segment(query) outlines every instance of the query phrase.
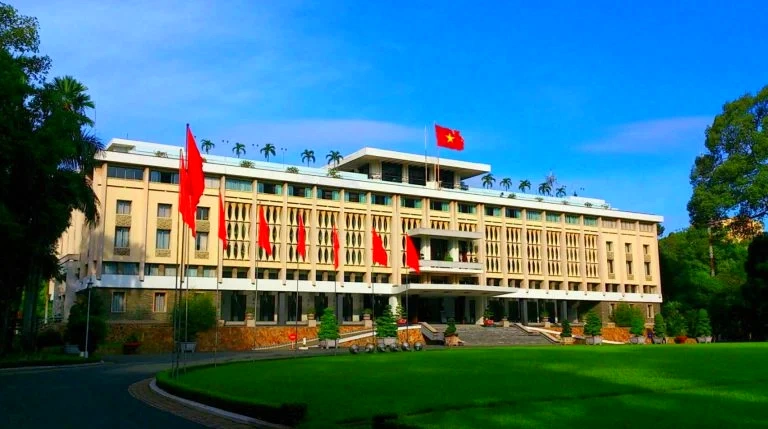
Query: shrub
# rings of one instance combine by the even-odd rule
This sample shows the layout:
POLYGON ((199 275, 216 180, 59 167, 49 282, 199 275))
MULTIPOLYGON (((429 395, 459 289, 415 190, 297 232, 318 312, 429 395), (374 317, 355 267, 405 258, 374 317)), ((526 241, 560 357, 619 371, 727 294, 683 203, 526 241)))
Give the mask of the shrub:
POLYGON ((187 303, 184 299, 179 303, 179 307, 171 312, 171 321, 174 322, 176 315, 180 318, 182 335, 187 334, 186 338, 190 341, 194 341, 198 333, 208 330, 214 327, 216 323, 216 310, 211 297, 205 294, 196 294, 189 298, 187 303), (185 319, 187 323, 185 331, 185 319))
POLYGON ((340 178, 341 176, 337 169, 336 168, 332 168, 330 169, 329 169, 327 174, 329 177, 336 178, 340 178))
POLYGON ((484 312, 483 317, 486 319, 492 319, 494 315, 494 312, 488 307, 487 307, 484 312))
POLYGON ((568 321, 566 317, 562 322, 562 328, 561 337, 566 338, 572 337, 572 331, 571 326, 569 321, 568 321))
POLYGON ((321 321, 320 327, 318 331, 318 338, 321 340, 335 340, 340 337, 339 332, 339 328, 337 319, 335 314, 334 309, 329 307, 330 308, 325 308, 321 321))
POLYGON ((254 163, 251 161, 248 160, 244 160, 240 162, 240 167, 247 168, 252 168, 254 167, 254 163))
POLYGON ((506 197, 510 199, 514 199, 516 198, 516 194, 515 193, 511 193, 506 197))
POLYGON ((593 206, 593 204, 589 202, 585 202, 584 205, 585 207, 589 208, 593 206))
POLYGON ((389 337, 397 337, 397 328, 396 321, 394 317, 390 306, 386 304, 383 314, 376 319, 376 332, 377 336, 382 338, 389 337))
POLYGON ((671 301, 665 305, 664 309, 666 313, 666 321, 667 333, 669 336, 678 337, 687 335, 687 322, 680 310, 681 304, 678 302, 671 301))
POLYGON ((703 309, 700 309, 697 314, 697 318, 695 328, 695 335, 698 337, 707 337, 712 335, 711 325, 707 310, 703 309))
POLYGON ((643 335, 645 330, 645 322, 643 317, 638 317, 634 315, 631 322, 630 331, 631 335, 639 336, 643 335))
POLYGON ((446 337, 447 336, 451 336, 456 335, 457 331, 455 324, 455 320, 453 318, 449 318, 448 321, 448 325, 444 333, 446 337))
POLYGON ((613 315, 613 319, 617 326, 622 327, 631 327, 635 318, 639 318, 644 320, 644 315, 642 310, 638 307, 633 307, 628 304, 624 303, 620 303, 615 310, 613 315))
POLYGON ((38 333, 36 343, 39 350, 46 347, 62 346, 64 342, 63 338, 60 332, 54 329, 47 328, 43 330, 38 333))
POLYGON ((664 337, 666 334, 666 324, 663 316, 661 313, 657 313, 654 318, 654 335, 658 337, 664 337))
POLYGON ((66 336, 67 341, 73 344, 77 344, 82 351, 85 351, 85 340, 86 328, 88 331, 88 352, 93 353, 104 340, 107 333, 107 326, 104 315, 104 306, 98 294, 92 294, 91 298, 90 313, 90 320, 88 320, 88 312, 87 293, 83 294, 78 294, 76 303, 72 306, 67 323, 66 336))
POLYGON ((592 310, 587 313, 585 326, 584 327, 584 334, 588 336, 597 336, 601 335, 602 329, 602 322, 598 314, 593 310, 592 310))
POLYGON ((156 151, 155 154, 156 157, 167 158, 168 156, 166 152, 162 151, 156 151))
POLYGON ((299 169, 298 168, 294 166, 291 166, 286 169, 286 172, 295 174, 299 173, 299 169))

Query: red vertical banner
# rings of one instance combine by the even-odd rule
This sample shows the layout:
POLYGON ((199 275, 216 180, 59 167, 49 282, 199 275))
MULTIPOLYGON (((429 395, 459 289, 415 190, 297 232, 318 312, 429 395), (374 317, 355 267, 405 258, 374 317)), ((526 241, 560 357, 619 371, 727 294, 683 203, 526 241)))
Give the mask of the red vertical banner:
POLYGON ((383 266, 388 266, 388 256, 385 248, 384 247, 382 239, 374 229, 372 229, 372 262, 377 263, 383 266))
POLYGON ((187 175, 187 167, 185 161, 183 152, 180 151, 179 168, 179 190, 178 209, 184 223, 188 225, 192 232, 192 236, 196 236, 195 221, 195 212, 191 205, 189 193, 189 181, 187 175))
POLYGON ((186 136, 186 145, 187 161, 186 165, 190 203, 192 208, 193 213, 195 212, 205 187, 204 183, 203 162, 202 157, 197 147, 194 137, 188 124, 187 123, 186 136))
POLYGON ((272 248, 270 240, 270 236, 269 225, 266 219, 264 212, 264 207, 260 205, 259 208, 258 236, 258 246, 264 250, 267 256, 272 256, 272 248))
POLYGON ((419 259, 419 253, 416 248, 410 236, 406 234, 406 265, 416 273, 420 273, 419 259))
POLYGON ((220 191, 219 196, 219 211, 218 234, 219 238, 222 242, 223 249, 227 249, 228 247, 226 225, 225 212, 223 198, 220 191))
POLYGON ((298 217, 297 244, 297 252, 302 258, 302 259, 306 261, 306 233, 305 226, 303 220, 303 216, 300 212, 297 216, 298 217))
POLYGON ((338 270, 339 264, 339 256, 340 246, 338 232, 335 224, 333 227, 332 234, 333 258, 334 268, 338 270))

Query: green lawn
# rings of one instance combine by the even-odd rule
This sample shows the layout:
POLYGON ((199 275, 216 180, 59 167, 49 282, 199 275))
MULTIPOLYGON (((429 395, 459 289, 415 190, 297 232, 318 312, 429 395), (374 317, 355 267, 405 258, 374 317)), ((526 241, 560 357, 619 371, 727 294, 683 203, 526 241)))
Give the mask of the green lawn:
POLYGON ((308 404, 306 419, 300 427, 331 427, 345 424, 350 427, 370 427, 372 416, 379 414, 398 414, 398 423, 427 428, 468 427, 474 428, 505 427, 543 428, 556 427, 654 427, 768 427, 768 344, 708 344, 664 346, 536 347, 437 350, 425 352, 307 358, 239 363, 191 371, 177 380, 180 387, 266 405, 302 402, 308 404))

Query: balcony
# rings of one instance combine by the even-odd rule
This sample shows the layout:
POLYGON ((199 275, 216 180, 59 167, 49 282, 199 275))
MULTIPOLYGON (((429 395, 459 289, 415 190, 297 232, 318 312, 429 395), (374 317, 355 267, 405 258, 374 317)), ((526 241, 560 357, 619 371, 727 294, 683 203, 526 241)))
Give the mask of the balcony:
POLYGON ((609 251, 607 252, 606 252, 608 261, 609 260, 613 260, 614 258, 614 253, 613 251, 609 251))
POLYGON ((464 274, 470 275, 477 274, 482 274, 483 270, 483 264, 472 262, 458 262, 448 261, 426 260, 420 260, 420 269, 422 272, 437 273, 464 274))
POLYGON ((479 232, 462 231, 454 230, 448 230, 429 228, 414 228, 407 232, 411 237, 426 236, 448 238, 452 238, 474 240, 479 240, 483 239, 483 233, 479 232))

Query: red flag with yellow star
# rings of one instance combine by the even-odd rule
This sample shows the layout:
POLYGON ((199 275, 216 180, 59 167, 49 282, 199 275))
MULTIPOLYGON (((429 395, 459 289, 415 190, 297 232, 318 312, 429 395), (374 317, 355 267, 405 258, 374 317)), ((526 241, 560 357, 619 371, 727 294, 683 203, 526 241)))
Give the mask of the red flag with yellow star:
POLYGON ((435 129, 437 142, 437 146, 460 151, 464 149, 464 140, 459 131, 448 128, 435 124, 435 129))

